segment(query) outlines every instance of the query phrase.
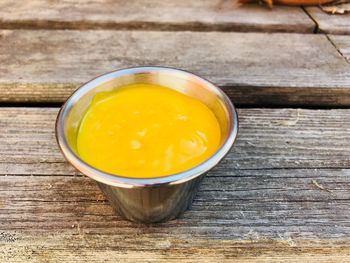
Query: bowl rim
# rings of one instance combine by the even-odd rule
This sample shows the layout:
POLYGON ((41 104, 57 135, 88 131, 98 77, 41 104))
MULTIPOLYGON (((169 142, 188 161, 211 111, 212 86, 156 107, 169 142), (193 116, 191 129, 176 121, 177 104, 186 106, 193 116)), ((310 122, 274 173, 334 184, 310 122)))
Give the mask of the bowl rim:
POLYGON ((62 106, 57 115, 55 126, 55 134, 57 143, 65 159, 79 171, 83 174, 101 183, 113 186, 125 188, 144 187, 150 187, 162 185, 172 185, 184 183, 197 177, 207 172, 215 166, 225 157, 232 147, 236 139, 238 131, 238 115, 235 107, 226 94, 219 88, 209 81, 191 72, 175 68, 158 66, 145 66, 141 67, 133 67, 121 69, 103 74, 85 83, 75 90, 68 98, 62 106), (94 167, 82 160, 71 148, 68 143, 64 130, 64 122, 76 102, 85 94, 90 90, 100 84, 122 76, 155 72, 159 73, 160 71, 177 75, 181 75, 193 79, 201 84, 210 88, 210 90, 215 92, 223 102, 229 115, 229 127, 228 136, 219 149, 205 161, 196 166, 182 172, 165 176, 152 178, 134 178, 117 175, 105 172, 94 167))

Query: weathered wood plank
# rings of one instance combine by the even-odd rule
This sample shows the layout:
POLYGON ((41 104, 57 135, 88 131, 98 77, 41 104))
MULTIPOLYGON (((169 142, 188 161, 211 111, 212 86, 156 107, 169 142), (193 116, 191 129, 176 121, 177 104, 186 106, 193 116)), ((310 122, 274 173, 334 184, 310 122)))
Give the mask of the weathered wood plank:
POLYGON ((191 209, 180 218, 166 223, 147 227, 122 220, 110 207, 95 184, 87 177, 49 176, 34 176, 29 178, 22 176, 1 176, 0 193, 1 206, 0 221, 1 225, 0 240, 0 260, 19 260, 25 257, 34 261, 46 255, 48 261, 52 262, 68 256, 79 259, 84 262, 88 260, 101 260, 100 254, 108 252, 110 261, 117 259, 121 253, 128 255, 130 261, 140 259, 140 251, 146 255, 148 260, 172 260, 185 258, 188 252, 191 259, 204 259, 210 261, 222 259, 269 259, 308 258, 315 255, 317 259, 344 261, 350 256, 350 209, 350 170, 291 170, 276 169, 272 170, 226 170, 225 176, 214 172, 205 178, 191 209), (332 192, 317 188, 313 183, 314 179, 332 192))
MULTIPOLYGON (((243 169, 300 168, 350 168, 350 110, 314 110, 292 109, 239 109, 240 129, 238 139, 233 149, 220 166, 222 170, 243 169)), ((56 175, 75 174, 75 171, 67 166, 57 147, 54 135, 54 123, 57 112, 57 108, 0 108, 0 174, 39 174, 56 175)))
POLYGON ((142 1, 138 0, 94 1, 59 1, 37 0, 26 2, 15 2, 8 0, 3 0, 0 4, 0 27, 10 29, 26 28, 37 29, 138 29, 163 30, 236 31, 290 32, 309 33, 313 32, 315 24, 300 7, 292 7, 276 6, 272 11, 259 5, 244 5, 237 8, 236 1, 226 0, 194 0, 190 1, 152 0, 142 1))
POLYGON ((318 31, 323 33, 332 34, 340 34, 349 35, 350 33, 350 14, 337 15, 333 15, 326 13, 323 11, 318 7, 306 7, 305 9, 313 19, 314 19, 318 26, 318 31))
MULTIPOLYGON (((167 235, 176 237, 181 234, 186 235, 189 229, 202 228, 196 231, 198 236, 203 238, 208 237, 218 239, 241 239, 249 235, 248 231, 253 231, 262 238, 270 238, 277 239, 281 236, 287 235, 300 239, 317 239, 348 238, 350 233, 350 211, 346 209, 350 204, 350 170, 328 170, 296 169, 290 170, 276 169, 274 170, 236 170, 226 171, 223 176, 218 170, 211 173, 204 180, 190 211, 184 214, 180 219, 159 225, 161 228, 154 230, 160 234, 167 230, 167 235), (314 184, 313 180, 325 187, 328 191, 320 189, 314 184), (225 229, 217 233, 220 227, 225 229)), ((23 176, 1 176, 0 197, 2 201, 0 220, 2 224, 2 230, 41 229, 39 230, 69 229, 75 220, 86 226, 93 232, 112 233, 111 228, 115 228, 121 234, 122 230, 117 227, 125 227, 128 232, 135 224, 125 221, 115 214, 102 195, 100 190, 94 182, 86 177, 50 176, 34 176, 30 178, 23 176), (61 220, 56 220, 61 214, 61 220)))
POLYGON ((224 89, 237 104, 276 105, 350 106, 350 66, 325 36, 321 35, 240 33, 202 32, 155 32, 133 31, 58 31, 5 30, 0 32, 0 102, 62 102, 80 84, 100 74, 120 68, 147 65, 159 65, 177 67, 189 70, 209 79, 224 89))
POLYGON ((151 234, 154 228, 145 231, 137 229, 127 235, 87 234, 85 229, 75 227, 65 232, 43 233, 37 232, 34 239, 33 234, 22 233, 18 234, 10 232, 6 234, 10 240, 18 238, 13 242, 6 243, 2 246, 3 252, 0 257, 5 262, 135 262, 203 262, 207 263, 216 262, 298 262, 296 261, 315 263, 325 262, 347 263, 349 259, 349 242, 341 240, 319 241, 305 240, 294 243, 290 239, 249 241, 241 241, 206 239, 199 239, 191 238, 191 232, 187 238, 172 238, 164 239, 163 235, 151 234))
POLYGON ((336 47, 341 54, 345 57, 350 64, 350 36, 334 35, 329 35, 329 37, 332 42, 336 47))

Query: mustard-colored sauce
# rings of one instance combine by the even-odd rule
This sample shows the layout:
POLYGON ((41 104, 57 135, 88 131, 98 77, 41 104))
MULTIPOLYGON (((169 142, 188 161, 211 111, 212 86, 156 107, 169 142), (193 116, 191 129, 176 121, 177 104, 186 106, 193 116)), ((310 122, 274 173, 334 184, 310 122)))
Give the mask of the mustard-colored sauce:
POLYGON ((109 173, 127 177, 150 178, 164 176, 184 171, 194 167, 209 158, 218 148, 220 143, 221 132, 218 121, 212 111, 203 103, 179 92, 164 87, 147 84, 137 84, 127 86, 112 92, 103 92, 96 95, 81 122, 77 138, 77 145, 78 153, 82 159, 94 167, 109 173))

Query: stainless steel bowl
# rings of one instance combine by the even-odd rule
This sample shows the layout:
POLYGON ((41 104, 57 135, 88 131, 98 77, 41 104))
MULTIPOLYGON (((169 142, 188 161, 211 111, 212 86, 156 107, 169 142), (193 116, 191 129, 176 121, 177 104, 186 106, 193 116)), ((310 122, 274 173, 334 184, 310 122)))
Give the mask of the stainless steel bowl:
POLYGON ((174 219, 186 210, 191 204, 200 182, 206 172, 214 167, 230 150, 236 138, 238 129, 238 118, 236 110, 227 96, 218 88, 211 83, 191 73, 176 69, 161 67, 138 67, 119 70, 98 77, 83 85, 72 94, 61 108, 56 121, 56 136, 58 144, 65 158, 78 170, 96 181, 115 209, 126 218, 132 221, 147 223, 159 222, 174 219), (107 173, 89 165, 78 156, 76 148, 76 141, 78 129, 81 121, 95 94, 104 91, 112 91, 126 85, 136 83, 148 83, 161 85, 178 91, 201 101, 209 107, 215 114, 220 124, 223 139, 220 148, 207 160, 197 166, 183 172, 156 178, 130 178, 107 173))

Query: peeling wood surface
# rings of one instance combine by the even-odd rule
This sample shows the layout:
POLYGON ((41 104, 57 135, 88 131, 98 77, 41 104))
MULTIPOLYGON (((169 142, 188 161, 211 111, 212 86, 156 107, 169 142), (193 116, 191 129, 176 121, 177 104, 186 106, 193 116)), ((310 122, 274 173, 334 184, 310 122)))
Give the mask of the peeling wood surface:
POLYGON ((113 234, 90 234, 88 229, 82 228, 76 221, 74 226, 69 229, 53 231, 49 234, 37 232, 34 240, 31 231, 27 231, 18 237, 18 232, 6 232, 10 239, 15 239, 16 241, 7 243, 2 246, 4 253, 0 253, 0 260, 7 262, 180 262, 252 262, 294 262, 298 261, 307 262, 327 262, 347 263, 349 259, 349 241, 334 240, 330 241, 323 241, 301 240, 295 243, 289 238, 282 238, 278 241, 270 240, 253 241, 249 239, 245 241, 206 239, 196 239, 196 234, 192 232, 188 233, 185 237, 181 236, 164 240, 163 235, 156 232, 159 228, 151 227, 147 228, 132 226, 128 232, 126 228, 119 228, 128 234, 118 234, 118 228, 114 228, 113 234))
POLYGON ((142 31, 104 31, 20 30, 2 30, 0 34, 0 102, 26 102, 35 103, 62 102, 80 84, 100 74, 121 68, 146 65, 159 65, 177 67, 192 71, 216 83, 227 92, 235 103, 247 105, 273 105, 350 106, 350 65, 324 35, 288 34, 231 33, 209 32, 164 32, 142 31))
POLYGON ((16 2, 9 0, 3 0, 0 4, 0 28, 16 29, 22 28, 41 29, 119 29, 176 30, 211 31, 244 31, 312 33, 315 27, 314 23, 300 7, 295 8, 282 6, 277 6, 272 10, 259 5, 245 5, 238 7, 236 1, 226 0, 194 0, 190 1, 180 0, 175 2, 171 0, 149 0, 145 1, 133 0, 100 1, 96 0, 88 1, 60 1, 36 0, 16 2))
POLYGON ((321 33, 333 34, 346 35, 350 35, 350 13, 340 15, 338 14, 334 15, 326 13, 323 11, 318 7, 305 7, 306 10, 315 21, 317 23, 318 27, 318 31, 321 33))
POLYGON ((158 225, 146 226, 135 224, 124 220, 115 214, 93 181, 75 172, 62 158, 57 148, 53 132, 54 122, 58 108, 0 108, 0 261, 9 262, 94 262, 122 260, 128 262, 147 260, 151 262, 199 261, 204 262, 230 262, 234 259, 243 262, 265 262, 302 260, 306 262, 348 262, 350 255, 350 144, 350 110, 252 109, 240 109, 240 132, 238 140, 229 156, 205 178, 191 209, 179 219, 158 225))

